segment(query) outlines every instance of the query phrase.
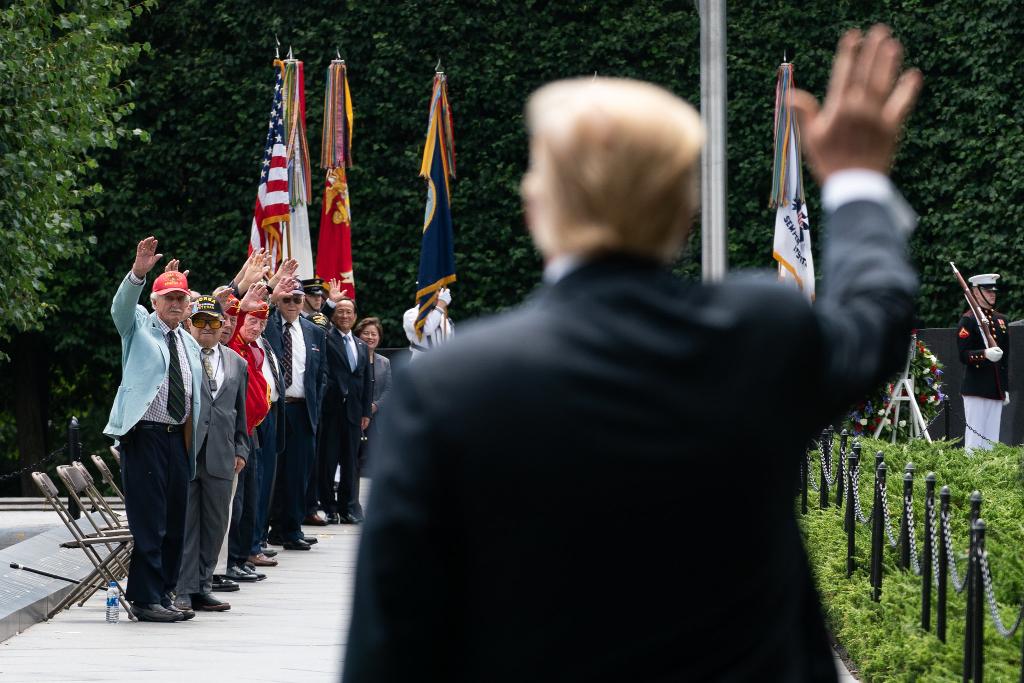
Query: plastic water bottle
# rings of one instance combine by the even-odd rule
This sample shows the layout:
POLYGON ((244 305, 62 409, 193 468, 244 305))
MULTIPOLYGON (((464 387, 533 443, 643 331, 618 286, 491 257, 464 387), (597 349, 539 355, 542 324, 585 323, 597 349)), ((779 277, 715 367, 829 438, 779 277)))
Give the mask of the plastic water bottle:
POLYGON ((119 590, 116 582, 112 580, 109 584, 106 595, 106 623, 118 623, 120 611, 119 598, 119 590))

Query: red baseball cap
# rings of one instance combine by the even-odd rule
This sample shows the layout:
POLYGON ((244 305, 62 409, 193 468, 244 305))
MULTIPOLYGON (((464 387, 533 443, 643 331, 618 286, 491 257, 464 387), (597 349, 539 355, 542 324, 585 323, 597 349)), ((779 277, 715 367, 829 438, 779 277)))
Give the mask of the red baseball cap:
POLYGON ((171 271, 160 274, 153 283, 153 294, 162 295, 171 292, 181 292, 187 295, 191 295, 186 276, 183 273, 175 271, 171 271))

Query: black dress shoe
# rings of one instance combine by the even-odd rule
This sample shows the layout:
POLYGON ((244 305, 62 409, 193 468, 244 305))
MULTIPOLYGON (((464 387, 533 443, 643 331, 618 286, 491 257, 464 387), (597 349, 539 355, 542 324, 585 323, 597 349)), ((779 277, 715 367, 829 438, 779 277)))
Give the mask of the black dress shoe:
POLYGON ((191 595, 191 602, 194 609, 201 611, 225 611, 230 610, 230 604, 224 601, 219 600, 210 593, 197 593, 191 595))
POLYGON ((267 575, 257 571, 256 566, 252 563, 246 562, 240 567, 245 571, 256 576, 258 581, 266 580, 267 575))
POLYGON ((255 574, 251 574, 241 567, 235 566, 229 566, 225 575, 227 579, 237 582, 255 582, 258 580, 255 574))
POLYGON ((267 541, 268 545, 278 546, 282 546, 284 544, 284 540, 282 537, 274 535, 269 536, 267 541))
POLYGON ((314 536, 306 536, 304 535, 300 537, 304 542, 310 545, 314 545, 318 543, 318 539, 314 536))
POLYGON ((166 608, 160 604, 148 604, 132 603, 132 610, 137 619, 141 621, 160 622, 174 622, 184 620, 184 615, 180 612, 166 608))
POLYGON ((357 525, 363 523, 363 518, 360 516, 355 516, 350 514, 346 514, 341 516, 341 524, 350 524, 357 525))
POLYGON ((160 604, 166 609, 178 612, 183 615, 183 620, 189 620, 195 617, 195 613, 188 605, 185 601, 176 601, 172 595, 165 595, 160 604))
POLYGON ((327 518, 327 522, 330 524, 339 524, 341 520, 339 513, 330 513, 327 518))
POLYGON ((240 589, 237 583, 221 575, 214 575, 212 581, 212 590, 219 592, 232 592, 237 591, 240 589))
POLYGON ((287 541, 283 542, 283 548, 286 550, 302 550, 307 551, 311 549, 311 545, 302 539, 298 539, 294 541, 287 541))
POLYGON ((269 558, 272 558, 278 555, 278 551, 268 548, 264 545, 262 550, 262 554, 269 558))

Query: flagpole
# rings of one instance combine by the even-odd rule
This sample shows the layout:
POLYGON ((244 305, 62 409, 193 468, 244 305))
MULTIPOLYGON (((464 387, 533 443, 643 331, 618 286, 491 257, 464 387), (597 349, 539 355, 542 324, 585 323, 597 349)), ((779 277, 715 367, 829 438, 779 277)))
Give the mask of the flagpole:
POLYGON ((699 0, 700 22, 701 114, 707 137, 702 157, 701 206, 702 277, 704 281, 715 281, 723 278, 727 270, 727 165, 726 142, 727 123, 726 46, 726 0, 699 0))

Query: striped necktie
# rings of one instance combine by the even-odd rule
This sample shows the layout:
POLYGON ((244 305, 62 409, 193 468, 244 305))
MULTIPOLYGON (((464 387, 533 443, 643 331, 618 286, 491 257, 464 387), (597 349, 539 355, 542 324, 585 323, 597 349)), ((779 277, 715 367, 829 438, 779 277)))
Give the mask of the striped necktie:
POLYGON ((177 423, 183 422, 185 415, 185 392, 176 339, 176 330, 170 330, 167 340, 170 355, 169 372, 169 381, 167 405, 168 415, 177 423))
POLYGON ((292 374, 293 370, 292 363, 292 349, 291 322, 285 322, 282 340, 283 352, 282 367, 283 373, 283 383, 286 389, 292 384, 292 374))

